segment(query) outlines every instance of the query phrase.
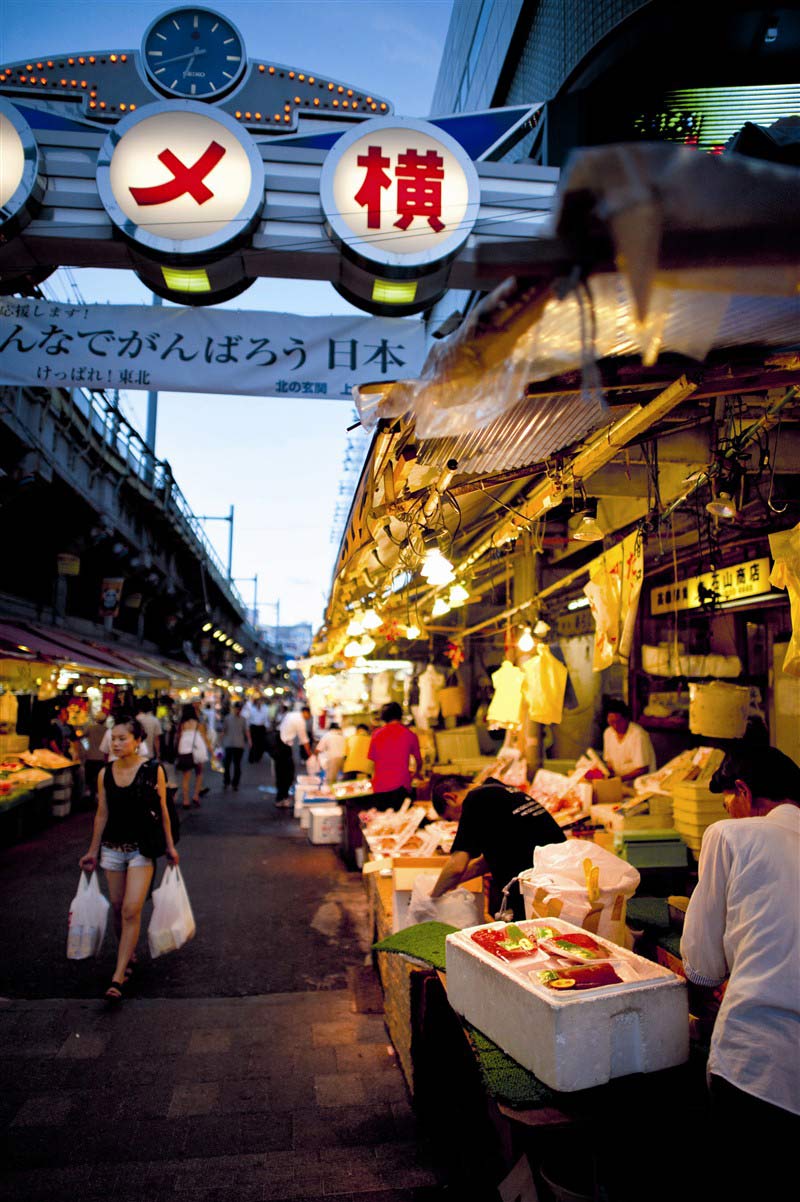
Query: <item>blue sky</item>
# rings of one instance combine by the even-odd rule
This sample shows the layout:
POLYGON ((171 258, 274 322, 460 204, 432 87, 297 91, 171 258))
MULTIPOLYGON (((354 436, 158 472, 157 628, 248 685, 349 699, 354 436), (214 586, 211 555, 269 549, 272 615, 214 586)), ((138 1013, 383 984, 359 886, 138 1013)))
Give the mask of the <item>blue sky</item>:
MULTIPOLYGON (((318 626, 328 589, 335 547, 328 540, 353 406, 345 402, 307 400, 290 408, 280 400, 165 393, 160 394, 157 454, 169 460, 179 485, 197 514, 225 514, 235 504, 233 576, 247 579, 257 574, 262 623, 274 625, 276 601, 284 624, 308 620, 318 626)), ((363 90, 373 90, 391 99, 399 116, 428 116, 453 0, 413 0, 381 3, 374 0, 321 0, 290 3, 250 0, 207 4, 231 17, 244 37, 250 55, 269 56, 276 62, 336 77, 363 90)), ((0 62, 71 52, 138 48, 144 31, 154 17, 176 5, 158 0, 72 0, 0 0, 0 62)), ((320 315, 354 311, 327 284, 261 280, 229 306, 320 315)), ((152 296, 134 277, 122 272, 75 271, 71 274, 86 301, 148 304, 152 296)), ((129 393, 123 399, 125 413, 144 429, 145 398, 143 393, 129 393)), ((227 558, 227 524, 213 521, 206 528, 225 562, 227 558)), ((58 298, 72 296, 70 280, 52 276, 47 285, 58 298)), ((253 583, 238 585, 247 603, 252 603, 253 583)))

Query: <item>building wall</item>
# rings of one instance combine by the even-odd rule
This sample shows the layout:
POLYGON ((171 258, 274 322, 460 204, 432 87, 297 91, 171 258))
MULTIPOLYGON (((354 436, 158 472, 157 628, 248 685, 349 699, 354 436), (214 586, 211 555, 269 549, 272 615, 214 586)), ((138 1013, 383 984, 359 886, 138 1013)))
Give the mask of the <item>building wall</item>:
POLYGON ((497 105, 523 104, 552 98, 572 71, 595 44, 630 14, 643 7, 649 0, 524 0, 455 0, 432 107, 432 114, 482 109, 497 105), (509 61, 511 80, 496 96, 510 48, 517 62, 509 61), (523 41, 521 51, 511 45, 515 32, 523 41))

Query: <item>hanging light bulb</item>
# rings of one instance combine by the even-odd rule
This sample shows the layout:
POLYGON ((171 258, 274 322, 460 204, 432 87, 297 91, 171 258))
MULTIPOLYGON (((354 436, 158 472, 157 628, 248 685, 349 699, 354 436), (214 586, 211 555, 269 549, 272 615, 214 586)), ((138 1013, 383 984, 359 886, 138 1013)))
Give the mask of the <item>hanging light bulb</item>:
POLYGON ((581 542, 590 542, 603 541, 605 533, 600 526, 597 519, 597 500, 588 500, 583 509, 574 513, 568 520, 568 535, 570 539, 581 542))
POLYGON ((357 658, 361 653, 361 648, 360 644, 357 640, 353 639, 344 647, 344 655, 348 658, 357 658))
POLYGON ((383 625, 383 621, 373 608, 369 608, 363 616, 362 620, 363 630, 368 631, 378 629, 383 625))
POLYGON ((711 499, 706 505, 706 511, 711 515, 718 518, 732 519, 736 517, 738 513, 736 502, 731 493, 724 491, 720 491, 717 496, 711 499))
POLYGON ((450 588, 449 599, 450 608, 458 608, 462 606, 469 600, 470 596, 469 592, 465 586, 460 583, 456 583, 450 588))
POLYGON ((361 656, 365 656, 369 654, 374 650, 376 645, 374 640, 367 634, 362 637, 359 644, 359 648, 361 656))
POLYGON ((526 626, 517 643, 518 649, 524 652, 530 652, 534 646, 534 641, 530 626, 526 626))
POLYGON ((443 597, 437 597, 434 603, 432 611, 432 617, 436 618, 444 615, 450 612, 450 605, 443 597))
POLYGON ((357 639, 363 634, 364 630, 363 622, 359 615, 354 615, 347 627, 346 632, 347 638, 357 639))
POLYGON ((444 555, 437 547, 427 550, 419 573, 433 586, 439 586, 451 583, 455 575, 452 563, 444 555))
POLYGON ((411 624, 406 627, 406 636, 410 641, 419 638, 421 632, 419 627, 415 624, 411 624))

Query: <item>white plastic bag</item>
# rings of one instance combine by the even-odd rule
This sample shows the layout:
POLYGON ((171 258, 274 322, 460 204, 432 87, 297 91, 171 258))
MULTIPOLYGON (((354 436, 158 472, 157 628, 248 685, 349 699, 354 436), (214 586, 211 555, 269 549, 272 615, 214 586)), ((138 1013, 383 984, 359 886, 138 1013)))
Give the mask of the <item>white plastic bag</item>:
POLYGON ((69 910, 66 954, 68 959, 79 960, 95 956, 99 952, 104 940, 108 917, 109 903, 100 890, 96 871, 89 876, 81 872, 78 888, 69 910))
POLYGON ((520 876, 520 885, 525 901, 526 917, 558 917, 589 930, 623 946, 627 943, 625 916, 627 899, 635 893, 640 881, 639 872, 625 861, 603 848, 585 840, 573 839, 562 843, 537 847, 534 852, 534 867, 520 876))
POLYGON ((165 870, 160 886, 153 892, 153 911, 148 929, 148 946, 153 959, 180 948, 195 935, 196 926, 188 896, 179 869, 169 864, 165 870))
POLYGON ((479 924, 483 921, 483 894, 472 892, 465 888, 458 887, 434 899, 430 895, 439 873, 432 874, 420 873, 415 880, 408 909, 406 927, 429 921, 436 921, 448 924, 459 929, 479 924))

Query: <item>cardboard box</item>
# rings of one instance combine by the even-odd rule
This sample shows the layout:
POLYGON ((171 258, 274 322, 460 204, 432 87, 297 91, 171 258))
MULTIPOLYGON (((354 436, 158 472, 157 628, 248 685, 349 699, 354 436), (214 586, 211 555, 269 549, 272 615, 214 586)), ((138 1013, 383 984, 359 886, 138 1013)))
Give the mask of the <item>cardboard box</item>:
MULTIPOLYGON (((420 872, 427 872, 434 881, 449 857, 443 856, 421 857, 407 857, 399 856, 394 858, 392 870, 393 886, 393 932, 400 931, 408 925, 407 916, 414 883, 420 872)), ((482 922, 484 917, 483 877, 476 877, 464 883, 463 887, 475 895, 476 924, 482 922)))
POLYGON ((592 780, 593 798, 593 804, 613 805, 621 803, 623 796, 623 784, 619 777, 592 780))

